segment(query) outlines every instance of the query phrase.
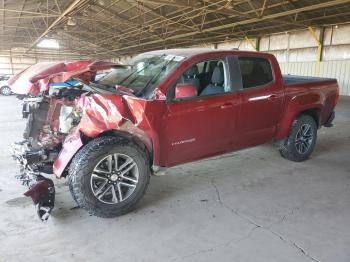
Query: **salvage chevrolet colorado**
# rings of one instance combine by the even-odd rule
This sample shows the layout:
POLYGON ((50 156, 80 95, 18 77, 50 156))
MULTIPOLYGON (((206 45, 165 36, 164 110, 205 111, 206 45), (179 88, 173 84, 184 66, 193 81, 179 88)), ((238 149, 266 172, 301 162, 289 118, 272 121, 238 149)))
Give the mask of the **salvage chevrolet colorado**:
POLYGON ((20 166, 20 179, 31 188, 25 194, 32 197, 37 207, 39 217, 43 220, 48 218, 54 205, 54 184, 48 176, 53 173, 57 178, 68 178, 70 191, 77 204, 92 214, 101 217, 115 217, 129 212, 143 196, 149 183, 151 174, 165 168, 273 141, 277 142, 282 157, 294 161, 303 161, 309 157, 315 146, 318 128, 331 126, 339 96, 338 84, 335 79, 282 75, 276 58, 272 54, 227 50, 185 49, 175 49, 149 52, 136 56, 126 65, 103 62, 79 61, 68 63, 50 63, 34 65, 9 80, 12 90, 23 102, 23 116, 28 119, 23 140, 14 144, 12 151, 20 166), (70 79, 79 79, 80 85, 57 88, 51 83, 66 81, 70 79), (110 73, 98 80, 94 80, 96 71, 112 68, 110 73))

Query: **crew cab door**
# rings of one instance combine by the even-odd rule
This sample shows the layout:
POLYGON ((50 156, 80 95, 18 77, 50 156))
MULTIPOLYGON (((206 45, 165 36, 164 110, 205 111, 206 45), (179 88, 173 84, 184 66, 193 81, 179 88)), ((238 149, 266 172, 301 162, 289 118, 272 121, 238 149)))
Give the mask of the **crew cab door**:
MULTIPOLYGON (((166 111, 163 120, 164 125, 161 134, 162 145, 161 160, 165 166, 170 166, 214 155, 220 152, 228 151, 234 147, 236 138, 235 134, 236 122, 238 116, 240 104, 240 97, 238 93, 234 91, 230 80, 231 76, 228 57, 213 59, 190 65, 197 67, 194 71, 198 70, 198 74, 202 76, 200 81, 196 80, 187 80, 180 76, 171 88, 175 88, 176 84, 182 81, 190 81, 194 83, 198 83, 198 95, 187 99, 178 100, 174 98, 174 92, 170 89, 166 111), (216 81, 217 75, 213 76, 214 68, 222 66, 224 78, 222 92, 214 92, 219 90, 212 87, 213 83, 212 80, 216 81), (206 80, 208 75, 212 79, 206 80)), ((188 77, 186 73, 189 67, 183 72, 188 77)), ((221 83, 216 83, 217 88, 221 83)))
POLYGON ((279 70, 278 72, 274 71, 271 63, 277 61, 271 61, 267 58, 259 57, 251 57, 238 57, 239 61, 242 78, 242 84, 243 88, 240 92, 242 95, 241 111, 237 125, 238 134, 239 138, 238 143, 238 147, 244 147, 256 145, 264 143, 270 140, 274 137, 281 114, 283 101, 283 92, 282 83, 280 83, 279 70))

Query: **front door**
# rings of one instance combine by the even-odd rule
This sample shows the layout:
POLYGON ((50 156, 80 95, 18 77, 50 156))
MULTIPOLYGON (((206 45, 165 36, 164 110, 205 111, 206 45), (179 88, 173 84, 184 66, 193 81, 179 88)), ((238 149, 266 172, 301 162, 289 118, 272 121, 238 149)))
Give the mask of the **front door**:
MULTIPOLYGON (((163 166, 170 166, 199 159, 217 154, 222 152, 229 151, 234 147, 236 140, 235 131, 240 105, 240 94, 232 91, 229 81, 229 68, 226 58, 218 58, 216 61, 215 73, 209 70, 201 67, 200 74, 206 72, 212 76, 207 82, 191 80, 191 84, 200 82, 202 86, 197 87, 199 91, 197 96, 195 97, 177 101, 176 100, 168 101, 166 112, 163 118, 164 125, 160 133, 162 146, 160 157, 163 166)), ((196 72, 198 68, 192 69, 190 70, 196 72)), ((186 76, 188 80, 188 72, 186 76)), ((216 59, 211 59, 211 62, 216 59)))

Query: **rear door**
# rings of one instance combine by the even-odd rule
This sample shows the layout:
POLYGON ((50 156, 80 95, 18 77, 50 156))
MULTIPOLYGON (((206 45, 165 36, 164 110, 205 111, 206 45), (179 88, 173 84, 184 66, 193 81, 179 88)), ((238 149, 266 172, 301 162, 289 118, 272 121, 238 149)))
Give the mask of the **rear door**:
MULTIPOLYGON (((166 166, 170 166, 214 155, 220 152, 228 151, 234 147, 236 138, 234 133, 240 105, 240 97, 238 93, 233 91, 230 80, 229 58, 222 58, 212 59, 208 62, 214 63, 213 61, 224 64, 225 85, 225 91, 222 93, 201 96, 200 93, 195 97, 177 101, 172 98, 168 101, 167 108, 163 121, 164 125, 161 131, 162 148, 161 153, 161 162, 166 166)), ((200 91, 206 87, 199 87, 200 91)))
POLYGON ((241 90, 242 98, 241 110, 237 126, 238 134, 239 135, 238 146, 243 147, 251 146, 264 143, 273 138, 281 115, 283 99, 283 90, 277 77, 277 73, 273 71, 273 68, 270 60, 262 57, 238 57, 239 61, 242 80, 243 89, 241 90))

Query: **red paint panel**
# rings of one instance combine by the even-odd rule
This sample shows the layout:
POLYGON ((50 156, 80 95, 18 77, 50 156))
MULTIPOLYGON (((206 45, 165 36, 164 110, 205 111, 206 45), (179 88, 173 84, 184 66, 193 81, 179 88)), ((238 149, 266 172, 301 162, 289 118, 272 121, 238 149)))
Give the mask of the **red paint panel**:
POLYGON ((160 161, 161 165, 170 166, 206 157, 220 153, 229 151, 234 149, 237 136, 235 132, 237 119, 239 112, 241 98, 239 94, 235 93, 228 93, 224 94, 200 98, 189 101, 176 102, 167 104, 167 111, 163 118, 163 127, 158 131, 161 135, 160 145, 161 145, 160 161))

